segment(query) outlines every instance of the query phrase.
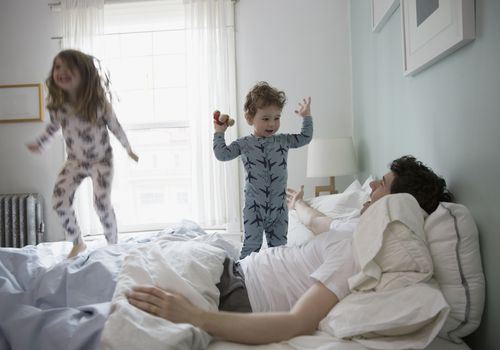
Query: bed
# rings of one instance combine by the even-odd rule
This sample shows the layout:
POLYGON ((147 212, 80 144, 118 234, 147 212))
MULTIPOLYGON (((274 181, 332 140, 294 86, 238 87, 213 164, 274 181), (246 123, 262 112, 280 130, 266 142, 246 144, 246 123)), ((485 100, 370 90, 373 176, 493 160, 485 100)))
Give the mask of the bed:
MULTIPOLYGON (((215 339, 203 331, 188 325, 179 325, 139 312, 127 303, 123 293, 135 283, 154 284, 181 292, 202 307, 217 309, 218 291, 214 287, 222 271, 222 263, 226 256, 238 259, 238 245, 216 233, 206 233, 195 223, 185 220, 160 232, 128 239, 115 246, 105 246, 102 241, 90 242, 88 250, 75 259, 63 259, 71 243, 65 242, 43 243, 18 249, 6 248, 0 250, 0 349, 206 349, 212 350, 233 349, 287 350, 292 349, 336 349, 349 350, 418 348, 446 350, 469 349, 462 339, 478 327, 483 312, 485 283, 481 265, 477 228, 467 208, 459 204, 441 203, 437 210, 425 219, 423 229, 434 267, 432 293, 427 301, 414 300, 407 308, 391 309, 401 295, 392 295, 388 298, 373 299, 371 294, 353 293, 339 304, 320 324, 320 328, 314 335, 297 337, 285 342, 259 346, 248 346, 215 339), (438 300, 441 295, 444 301, 429 314, 433 301, 438 300), (385 310, 382 318, 377 310, 385 310), (182 257, 190 255, 189 261, 182 257)), ((362 185, 356 180, 343 193, 312 198, 308 200, 312 206, 339 220, 352 220, 369 193, 369 179, 362 185)), ((302 244, 313 236, 299 221, 292 210, 289 219, 289 245, 302 244)))

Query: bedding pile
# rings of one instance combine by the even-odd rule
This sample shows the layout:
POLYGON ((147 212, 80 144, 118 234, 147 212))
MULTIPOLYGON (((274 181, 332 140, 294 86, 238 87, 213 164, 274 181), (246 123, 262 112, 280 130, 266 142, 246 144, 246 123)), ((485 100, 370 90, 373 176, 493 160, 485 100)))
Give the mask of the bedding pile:
POLYGON ((158 341, 154 336, 164 331, 171 335, 167 343, 163 343, 162 349, 183 349, 206 348, 210 338, 207 334, 189 326, 175 326, 167 321, 163 322, 137 309, 132 310, 123 298, 123 292, 133 283, 158 283, 164 287, 174 287, 166 281, 175 277, 176 287, 186 290, 198 289, 202 293, 192 293, 192 301, 209 308, 216 308, 218 300, 218 290, 214 286, 222 270, 222 263, 226 255, 234 259, 239 255, 236 248, 216 234, 206 234, 196 224, 186 221, 151 238, 135 240, 86 252, 73 259, 63 259, 40 247, 30 246, 20 249, 0 249, 0 349, 27 349, 52 350, 134 348, 133 341, 140 341, 142 345, 135 348, 144 348, 142 344, 153 344, 158 341), (141 333, 139 328, 131 332, 131 326, 140 326, 138 320, 142 318, 153 329, 141 333), (190 259, 180 259, 179 255, 188 252, 190 259), (128 346, 117 347, 124 340, 128 346), (205 268, 215 270, 207 275, 205 268), (199 278, 202 270, 205 278, 199 278))
POLYGON ((211 336, 200 329, 188 324, 177 324, 141 311, 128 303, 125 294, 133 285, 155 285, 163 289, 179 293, 185 296, 194 304, 201 308, 214 311, 218 309, 219 291, 216 286, 220 279, 226 254, 224 250, 206 243, 206 236, 201 236, 203 240, 196 239, 176 242, 169 242, 164 239, 160 239, 153 243, 138 248, 130 253, 125 257, 113 298, 110 315, 104 327, 101 339, 101 349, 146 349, 150 350, 177 349, 205 349, 211 340, 211 336))

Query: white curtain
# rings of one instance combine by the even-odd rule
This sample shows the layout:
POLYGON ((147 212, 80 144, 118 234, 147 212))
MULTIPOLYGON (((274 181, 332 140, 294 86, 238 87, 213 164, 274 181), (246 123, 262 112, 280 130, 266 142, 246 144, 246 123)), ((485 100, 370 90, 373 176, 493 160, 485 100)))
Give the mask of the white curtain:
POLYGON ((100 45, 100 38, 103 34, 104 22, 104 0, 61 0, 62 46, 65 49, 76 49, 99 57, 100 45))
MULTIPOLYGON (((213 135, 212 111, 217 109, 234 117, 237 113, 236 96, 233 2, 229 0, 184 0, 186 19, 188 70, 188 117, 191 123, 193 150, 192 166, 194 177, 193 189, 196 214, 202 224, 213 226, 227 224, 227 230, 232 233, 240 231, 240 219, 238 160, 223 163, 216 160, 212 151, 213 135)), ((226 139, 228 143, 236 137, 236 127, 230 127, 226 132, 226 139)))
MULTIPOLYGON (((213 134, 212 111, 218 109, 236 118, 235 48, 234 44, 233 2, 228 0, 184 0, 188 58, 188 116, 193 144, 192 160, 193 182, 193 217, 197 217, 202 226, 209 227, 226 225, 227 231, 231 233, 240 232, 240 217, 238 160, 223 163, 216 160, 212 150, 213 134)), ((99 57, 100 37, 103 31, 103 17, 104 0, 61 0, 61 12, 63 27, 63 48, 75 48, 99 57)), ((93 207, 92 201, 91 182, 86 180, 78 190, 74 203, 83 235, 103 232, 93 207)), ((236 127, 230 127, 226 133, 228 143, 236 137, 236 127)))
MULTIPOLYGON (((100 58, 101 41, 104 25, 104 0, 61 0, 61 3, 62 49, 75 49, 100 58)), ((74 200, 74 207, 82 234, 83 235, 102 233, 102 227, 93 206, 93 196, 91 180, 87 178, 81 184, 76 193, 74 200)))

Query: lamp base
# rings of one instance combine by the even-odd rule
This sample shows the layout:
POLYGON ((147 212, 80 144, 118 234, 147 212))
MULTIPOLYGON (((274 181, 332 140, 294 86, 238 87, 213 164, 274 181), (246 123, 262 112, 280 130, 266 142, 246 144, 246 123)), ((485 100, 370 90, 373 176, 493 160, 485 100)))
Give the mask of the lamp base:
POLYGON ((316 197, 320 195, 321 192, 328 192, 329 194, 333 194, 337 193, 336 189, 335 188, 335 178, 336 177, 332 176, 330 178, 330 183, 327 187, 327 185, 321 186, 316 186, 315 189, 315 195, 316 197))

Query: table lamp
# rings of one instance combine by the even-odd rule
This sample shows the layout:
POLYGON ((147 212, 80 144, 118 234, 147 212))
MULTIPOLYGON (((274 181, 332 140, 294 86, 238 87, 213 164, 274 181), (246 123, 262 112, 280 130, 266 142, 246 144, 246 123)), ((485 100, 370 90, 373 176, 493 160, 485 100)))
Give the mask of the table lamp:
POLYGON ((352 137, 345 137, 341 138, 314 138, 308 146, 307 167, 307 177, 330 177, 330 184, 327 186, 315 186, 315 195, 318 196, 320 192, 329 192, 330 194, 337 193, 335 186, 335 176, 349 175, 355 173, 357 169, 356 159, 352 137))

